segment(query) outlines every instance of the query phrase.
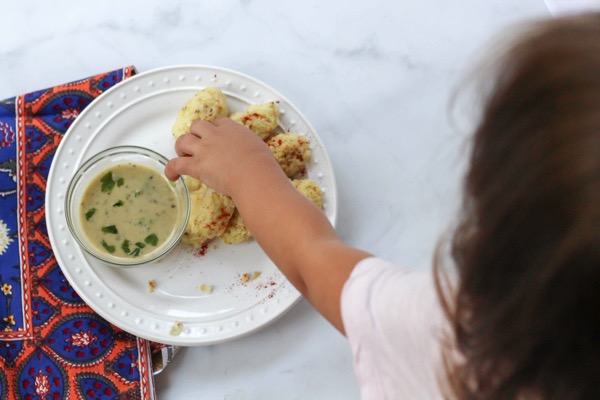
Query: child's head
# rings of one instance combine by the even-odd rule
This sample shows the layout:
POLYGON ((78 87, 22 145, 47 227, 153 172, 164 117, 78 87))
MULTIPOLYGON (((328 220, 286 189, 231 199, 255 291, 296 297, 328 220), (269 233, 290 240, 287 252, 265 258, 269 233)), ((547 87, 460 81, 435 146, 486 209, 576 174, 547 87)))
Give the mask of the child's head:
POLYGON ((449 298, 449 316, 458 349, 464 357, 464 364, 449 366, 450 381, 459 398, 505 398, 534 393, 542 398, 565 399, 600 398, 600 13, 544 21, 531 27, 503 54, 475 134, 465 189, 464 220, 453 236, 452 248, 459 279, 455 292, 449 298))

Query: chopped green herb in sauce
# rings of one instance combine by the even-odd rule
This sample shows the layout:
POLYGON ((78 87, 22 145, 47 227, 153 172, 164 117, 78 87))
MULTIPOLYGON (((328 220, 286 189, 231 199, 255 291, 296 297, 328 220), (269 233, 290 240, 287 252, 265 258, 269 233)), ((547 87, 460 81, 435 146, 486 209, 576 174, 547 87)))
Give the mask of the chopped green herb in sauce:
POLYGON ((113 254, 115 250, 115 246, 110 245, 103 240, 102 239, 101 243, 105 250, 106 249, 109 253, 113 254))
POLYGON ((124 204, 125 203, 121 200, 120 200, 112 205, 114 206, 112 207, 122 207, 124 204))
POLYGON ((118 231, 115 225, 109 225, 111 226, 106 226, 101 228, 102 232, 104 233, 117 234, 118 232, 118 231))
POLYGON ((125 239, 121 245, 121 249, 127 254, 131 252, 130 248, 130 244, 129 240, 125 239))
POLYGON ((140 255, 141 249, 142 248, 136 247, 133 251, 128 254, 132 256, 135 257, 136 257, 140 255))
POLYGON ((104 193, 108 193, 109 195, 112 191, 115 185, 115 181, 114 181, 112 176, 112 172, 109 172, 103 176, 100 181, 101 181, 102 186, 101 187, 101 191, 104 193))
POLYGON ((144 239, 144 242, 153 246, 156 246, 158 242, 158 238, 155 234, 151 234, 144 239))
POLYGON ((97 211, 96 208, 91 208, 85 213, 85 217, 86 221, 89 221, 95 213, 97 211))
POLYGON ((136 247, 133 251, 128 254, 131 255, 134 257, 140 256, 139 255, 141 251, 145 246, 145 244, 140 242, 135 243, 136 247))

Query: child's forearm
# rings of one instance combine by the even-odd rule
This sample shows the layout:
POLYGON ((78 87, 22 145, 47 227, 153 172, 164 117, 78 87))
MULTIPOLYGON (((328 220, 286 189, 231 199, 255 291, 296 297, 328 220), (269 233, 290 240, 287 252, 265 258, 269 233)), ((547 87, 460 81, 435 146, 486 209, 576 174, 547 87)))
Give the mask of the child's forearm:
POLYGON ((297 192, 284 175, 270 170, 268 174, 262 173, 260 182, 255 182, 251 179, 244 179, 243 183, 238 186, 232 197, 246 225, 260 245, 273 261, 281 268, 288 278, 301 292, 305 292, 305 283, 302 278, 302 267, 303 261, 309 251, 314 251, 315 242, 323 240, 333 240, 337 237, 331 226, 321 212, 311 203, 297 192))
POLYGON ((251 171, 236 184, 232 197, 246 224, 261 247, 292 283, 333 325, 343 332, 341 319, 339 299, 343 285, 354 265, 368 254, 345 245, 340 239, 324 214, 313 203, 297 192, 286 176, 277 168, 265 168, 261 168, 260 181, 253 180, 251 171))

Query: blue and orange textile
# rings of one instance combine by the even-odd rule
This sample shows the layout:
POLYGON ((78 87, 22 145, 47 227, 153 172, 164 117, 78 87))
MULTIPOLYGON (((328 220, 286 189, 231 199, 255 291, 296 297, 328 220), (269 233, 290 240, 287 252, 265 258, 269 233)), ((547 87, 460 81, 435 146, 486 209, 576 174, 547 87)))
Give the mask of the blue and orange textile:
POLYGON ((149 342, 127 333, 105 321, 86 305, 66 280, 55 258, 49 241, 45 218, 45 191, 48 174, 56 150, 68 128, 86 106, 103 92, 136 73, 132 66, 74 82, 19 96, 0 102, 0 366, 0 399, 54 400, 79 398, 84 399, 154 399, 152 355, 164 353, 166 346, 149 342))

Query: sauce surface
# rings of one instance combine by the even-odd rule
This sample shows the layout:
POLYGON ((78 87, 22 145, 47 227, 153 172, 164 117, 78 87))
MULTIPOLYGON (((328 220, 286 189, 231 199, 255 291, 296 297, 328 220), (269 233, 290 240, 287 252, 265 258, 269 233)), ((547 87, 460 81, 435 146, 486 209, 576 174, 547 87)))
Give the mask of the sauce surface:
POLYGON ((93 179, 83 196, 80 209, 83 229, 89 240, 100 250, 118 257, 132 258, 140 257, 153 251, 168 239, 178 220, 179 208, 175 193, 168 181, 158 173, 146 167, 130 163, 117 165, 103 172, 93 179))

